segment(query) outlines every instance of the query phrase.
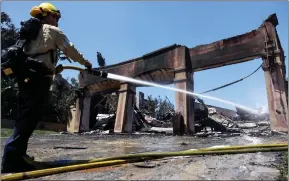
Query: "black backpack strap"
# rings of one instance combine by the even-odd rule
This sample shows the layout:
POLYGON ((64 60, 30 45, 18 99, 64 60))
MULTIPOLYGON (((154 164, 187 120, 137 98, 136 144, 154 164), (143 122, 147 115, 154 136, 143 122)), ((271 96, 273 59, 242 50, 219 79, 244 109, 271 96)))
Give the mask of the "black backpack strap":
POLYGON ((53 52, 54 52, 53 49, 49 51, 51 56, 51 61, 53 65, 55 62, 55 58, 53 52))
POLYGON ((18 39, 14 46, 16 46, 22 49, 24 48, 24 46, 29 42, 26 40, 22 40, 18 39))

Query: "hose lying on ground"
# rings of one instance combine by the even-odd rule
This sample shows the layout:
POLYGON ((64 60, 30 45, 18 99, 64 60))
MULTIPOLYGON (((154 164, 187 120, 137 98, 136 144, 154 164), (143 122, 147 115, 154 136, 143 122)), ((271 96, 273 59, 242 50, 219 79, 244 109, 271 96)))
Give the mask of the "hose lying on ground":
MULTIPOLYGON (((9 175, 1 176, 1 180, 6 181, 18 180, 32 178, 67 172, 100 167, 116 165, 128 163, 138 162, 144 160, 168 157, 179 156, 207 155, 236 154, 246 153, 265 152, 273 152, 288 151, 288 144, 263 144, 261 145, 237 146, 231 146, 232 150, 228 147, 224 148, 209 148, 194 150, 190 150, 175 152, 163 152, 149 153, 131 154, 122 156, 122 158, 128 158, 127 160, 123 159, 119 159, 104 161, 100 161, 101 159, 90 160, 89 163, 71 165, 67 166, 46 169, 31 171, 29 172, 17 173, 9 175)), ((112 159, 112 157, 108 158, 101 158, 104 159, 112 159)))
MULTIPOLYGON (((98 162, 114 160, 125 159, 140 158, 140 157, 144 158, 151 157, 155 158, 160 156, 161 157, 166 154, 170 155, 174 152, 148 152, 144 153, 134 154, 129 154, 117 156, 102 158, 93 159, 89 160, 64 160, 53 162, 48 163, 42 162, 37 162, 37 164, 34 163, 24 158, 28 163, 30 162, 35 165, 36 169, 42 169, 56 167, 71 165, 76 164, 82 164, 87 163, 98 162)), ((255 145, 235 146, 231 146, 217 147, 211 148, 213 147, 207 148, 193 149, 181 151, 178 151, 177 154, 181 152, 203 151, 207 151, 228 150, 240 149, 255 148, 259 148, 280 147, 287 147, 288 144, 282 143, 278 143, 274 144, 261 144, 255 145)))
POLYGON ((181 152, 188 153, 186 152, 191 153, 194 151, 208 151, 227 150, 241 149, 254 148, 261 148, 280 147, 288 147, 288 144, 286 143, 278 143, 274 144, 262 144, 254 145, 236 146, 229 146, 213 148, 212 147, 208 148, 203 148, 192 150, 187 150, 176 152, 153 152, 134 154, 128 154, 120 156, 111 157, 94 159, 93 159, 88 162, 95 162, 112 160, 119 159, 127 159, 141 157, 154 157, 166 155, 170 155, 174 153, 183 153, 181 152))

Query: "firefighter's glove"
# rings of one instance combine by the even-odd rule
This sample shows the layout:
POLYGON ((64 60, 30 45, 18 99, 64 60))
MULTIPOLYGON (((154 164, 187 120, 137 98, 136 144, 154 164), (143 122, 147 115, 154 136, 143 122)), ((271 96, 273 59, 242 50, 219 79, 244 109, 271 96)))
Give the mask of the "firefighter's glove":
POLYGON ((63 66, 61 64, 59 65, 55 68, 55 75, 60 74, 63 70, 63 66))

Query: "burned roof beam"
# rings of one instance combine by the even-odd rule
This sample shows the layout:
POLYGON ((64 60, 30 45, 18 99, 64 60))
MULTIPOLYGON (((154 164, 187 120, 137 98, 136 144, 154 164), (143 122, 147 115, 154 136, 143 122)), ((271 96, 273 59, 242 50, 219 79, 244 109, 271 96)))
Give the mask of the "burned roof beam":
POLYGON ((197 46, 189 50, 192 64, 192 69, 195 71, 199 71, 218 67, 232 64, 239 63, 259 58, 264 54, 265 42, 265 33, 266 29, 272 31, 278 24, 278 20, 276 14, 271 14, 264 22, 259 28, 247 33, 229 38, 214 42, 210 44, 197 46), (263 26, 267 24, 271 24, 271 26, 263 26))

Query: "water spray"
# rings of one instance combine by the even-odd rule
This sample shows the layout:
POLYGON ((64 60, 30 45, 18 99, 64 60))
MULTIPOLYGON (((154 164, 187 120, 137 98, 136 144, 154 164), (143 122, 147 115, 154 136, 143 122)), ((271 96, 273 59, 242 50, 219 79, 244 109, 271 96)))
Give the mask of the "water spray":
POLYGON ((214 100, 225 103, 231 105, 235 106, 248 111, 255 114, 257 113, 257 111, 251 108, 239 104, 233 103, 235 102, 228 101, 214 97, 200 94, 184 90, 183 89, 173 88, 159 84, 149 82, 132 78, 118 75, 109 73, 107 74, 107 78, 115 80, 119 80, 132 83, 145 85, 149 86, 158 87, 174 91, 183 93, 200 97, 209 99, 214 100))
POLYGON ((80 67, 68 66, 63 66, 63 69, 70 69, 77 70, 82 72, 86 71, 90 74, 98 76, 105 78, 111 79, 119 81, 129 82, 134 84, 138 84, 150 86, 157 87, 165 89, 183 93, 195 96, 209 99, 214 100, 227 104, 240 108, 252 113, 256 114, 259 112, 258 111, 243 105, 238 104, 230 101, 228 101, 214 97, 197 93, 184 90, 183 89, 173 88, 163 85, 155 83, 145 81, 132 78, 124 76, 114 74, 105 72, 105 71, 96 70, 79 68, 80 67))

